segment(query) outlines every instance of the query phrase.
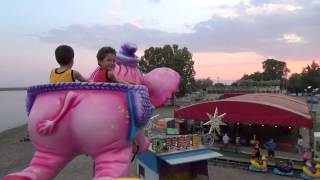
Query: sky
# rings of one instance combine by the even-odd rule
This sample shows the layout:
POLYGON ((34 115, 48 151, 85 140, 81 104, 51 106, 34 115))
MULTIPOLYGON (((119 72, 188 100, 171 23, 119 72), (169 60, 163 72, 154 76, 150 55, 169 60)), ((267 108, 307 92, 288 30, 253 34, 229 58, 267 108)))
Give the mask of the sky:
POLYGON ((129 42, 137 44, 138 48, 137 56, 142 56, 145 49, 151 47, 161 47, 167 44, 178 44, 180 48, 187 47, 192 54, 195 64, 196 78, 210 78, 215 82, 230 83, 241 78, 245 74, 250 74, 257 71, 262 71, 262 62, 270 57, 285 62, 292 73, 301 73, 303 67, 315 60, 320 64, 320 0, 133 0, 53 0, 30 0, 26 1, 16 0, 1 0, 0 5, 0 17, 1 21, 0 36, 0 87, 25 86, 47 83, 51 69, 58 66, 55 60, 54 53, 55 48, 61 44, 67 44, 73 47, 75 52, 75 64, 73 68, 88 77, 97 66, 96 53, 103 46, 111 46, 118 50, 122 43, 129 42))

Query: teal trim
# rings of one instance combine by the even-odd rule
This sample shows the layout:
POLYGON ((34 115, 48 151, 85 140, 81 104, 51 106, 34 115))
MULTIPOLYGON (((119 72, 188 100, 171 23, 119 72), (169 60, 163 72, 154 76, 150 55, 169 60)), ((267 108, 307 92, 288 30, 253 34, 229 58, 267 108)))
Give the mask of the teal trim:
POLYGON ((129 126, 130 124, 128 135, 128 140, 130 141, 134 139, 137 134, 140 130, 136 125, 135 121, 134 117, 135 118, 134 104, 134 100, 133 93, 129 91, 130 92, 127 92, 128 107, 129 115, 129 122, 130 120, 129 126))
MULTIPOLYGON (((148 151, 145 152, 137 155, 137 159, 140 161, 146 166, 156 173, 159 174, 160 171, 161 161, 154 153, 148 150, 148 151)), ((145 171, 147 171, 146 169, 145 171)))

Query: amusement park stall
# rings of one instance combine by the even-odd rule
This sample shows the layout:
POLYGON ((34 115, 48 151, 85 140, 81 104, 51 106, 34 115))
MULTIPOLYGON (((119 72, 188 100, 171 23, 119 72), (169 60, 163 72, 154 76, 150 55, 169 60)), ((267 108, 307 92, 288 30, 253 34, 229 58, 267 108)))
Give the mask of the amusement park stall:
POLYGON ((139 178, 146 179, 152 179, 154 180, 175 178, 187 180, 195 177, 204 179, 208 179, 208 164, 207 160, 213 158, 219 157, 223 155, 206 148, 205 149, 201 149, 189 151, 180 152, 165 154, 157 154, 151 151, 149 151, 138 156, 138 165, 137 169, 139 178))
POLYGON ((208 172, 208 159, 220 157, 222 154, 216 152, 206 147, 213 142, 210 134, 205 134, 201 132, 201 127, 199 130, 197 122, 183 121, 169 118, 167 119, 163 119, 153 124, 148 131, 148 135, 151 140, 151 145, 148 151, 137 156, 137 173, 140 179, 164 180, 169 179, 179 179, 190 180, 195 178, 202 179, 209 179, 208 172))
MULTIPOLYGON (((281 135, 282 129, 286 129, 290 131, 295 130, 301 135, 305 146, 308 147, 310 140, 310 130, 313 126, 313 122, 311 119, 308 107, 306 102, 296 98, 279 94, 254 93, 250 94, 239 95, 223 99, 195 104, 175 110, 174 118, 191 119, 205 121, 210 120, 206 113, 212 113, 216 107, 221 112, 226 114, 222 121, 230 126, 231 124, 247 126, 247 127, 254 126, 264 129, 272 127, 277 132, 281 135)), ((296 140, 292 140, 290 138, 282 140, 290 144, 290 147, 295 147, 296 140)), ((277 137, 273 137, 276 142, 280 139, 277 137)), ((294 137, 298 137, 295 133, 294 137)), ((267 135, 272 137, 272 134, 267 135)))

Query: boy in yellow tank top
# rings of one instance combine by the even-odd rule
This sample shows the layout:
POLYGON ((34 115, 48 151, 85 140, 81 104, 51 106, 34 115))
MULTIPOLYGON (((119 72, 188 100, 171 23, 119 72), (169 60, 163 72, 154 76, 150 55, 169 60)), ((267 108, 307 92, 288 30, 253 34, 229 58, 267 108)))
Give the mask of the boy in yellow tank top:
POLYGON ((88 79, 83 77, 78 71, 72 70, 72 67, 74 63, 74 52, 72 48, 72 47, 65 45, 61 45, 56 48, 55 53, 56 61, 58 62, 59 66, 58 68, 55 68, 51 70, 50 78, 49 81, 50 83, 69 82, 73 82, 78 81, 82 82, 86 82, 90 81, 88 79))

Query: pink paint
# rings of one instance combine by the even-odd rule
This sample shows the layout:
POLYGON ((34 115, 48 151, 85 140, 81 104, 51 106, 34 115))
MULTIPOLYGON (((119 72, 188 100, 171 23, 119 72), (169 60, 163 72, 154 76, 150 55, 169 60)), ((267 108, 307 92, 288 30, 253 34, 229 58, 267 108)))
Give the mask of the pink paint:
MULTIPOLYGON (((87 154, 92 157, 95 163, 95 175, 94 180, 103 180, 129 176, 128 168, 130 163, 130 155, 132 151, 132 143, 128 139, 129 122, 128 113, 128 103, 126 93, 120 91, 100 90, 90 89, 72 90, 63 90, 46 92, 36 96, 29 115, 28 130, 33 144, 35 148, 35 153, 28 167, 20 172, 10 174, 4 177, 4 180, 13 180, 17 179, 34 180, 52 180, 60 171, 63 167, 75 157, 81 154, 87 154)), ((118 79, 132 81, 144 85, 148 88, 150 100, 153 105, 157 107, 161 106, 178 88, 180 77, 176 72, 168 68, 162 68, 156 69, 143 76, 140 71, 136 68, 120 65, 115 68, 115 74, 118 79)), ((136 137, 135 141, 140 144, 140 151, 147 150, 150 141, 140 132, 136 137)))

